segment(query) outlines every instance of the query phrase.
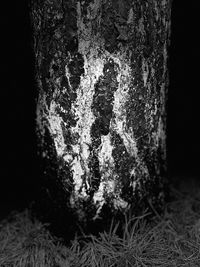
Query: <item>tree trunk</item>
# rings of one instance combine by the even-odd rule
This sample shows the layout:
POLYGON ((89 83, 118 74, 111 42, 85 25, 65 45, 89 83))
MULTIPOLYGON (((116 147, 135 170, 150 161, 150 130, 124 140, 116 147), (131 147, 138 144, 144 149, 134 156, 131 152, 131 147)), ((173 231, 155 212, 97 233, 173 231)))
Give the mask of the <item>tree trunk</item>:
POLYGON ((123 213, 130 209, 134 213, 147 206, 149 201, 158 209, 162 208, 164 201, 164 187, 166 172, 166 95, 168 83, 167 58, 167 49, 169 42, 171 0, 165 0, 56 0, 38 0, 32 2, 32 19, 34 31, 34 48, 36 59, 36 72, 38 88, 37 111, 37 131, 46 182, 46 190, 54 203, 55 207, 70 210, 75 213, 80 221, 88 221, 106 217, 110 214, 123 213))

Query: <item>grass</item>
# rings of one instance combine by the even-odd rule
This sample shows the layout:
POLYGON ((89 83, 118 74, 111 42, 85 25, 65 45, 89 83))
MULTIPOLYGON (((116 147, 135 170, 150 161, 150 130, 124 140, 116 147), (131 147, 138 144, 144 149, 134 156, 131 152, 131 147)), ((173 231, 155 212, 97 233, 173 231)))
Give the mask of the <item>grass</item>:
POLYGON ((146 214, 140 217, 126 218, 123 231, 123 236, 119 237, 117 234, 117 225, 112 224, 109 232, 103 232, 97 237, 92 235, 77 237, 72 241, 70 246, 66 247, 61 240, 53 236, 48 230, 48 226, 41 223, 32 217, 28 209, 21 213, 13 213, 5 220, 0 223, 0 267, 12 266, 27 267, 57 267, 129 267, 134 266, 139 267, 156 266, 169 267, 177 266, 192 267, 200 266, 200 193, 195 186, 187 192, 187 185, 185 189, 177 190, 173 189, 174 200, 166 205, 165 213, 161 218, 155 211, 155 215, 152 221, 147 223, 146 214))

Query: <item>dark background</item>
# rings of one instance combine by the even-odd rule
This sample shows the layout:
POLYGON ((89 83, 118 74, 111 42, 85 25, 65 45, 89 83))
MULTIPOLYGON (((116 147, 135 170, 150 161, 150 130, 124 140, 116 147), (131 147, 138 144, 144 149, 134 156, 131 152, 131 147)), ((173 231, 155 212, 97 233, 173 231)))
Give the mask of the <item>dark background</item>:
MULTIPOLYGON (((40 180, 36 152, 35 119, 35 101, 36 93, 34 85, 34 66, 33 53, 31 45, 31 28, 29 18, 29 14, 28 1, 19 0, 21 1, 4 1, 9 3, 1 11, 1 44, 4 46, 1 50, 1 118, 1 152, 0 208, 0 212, 4 214, 9 210, 19 207, 26 207, 35 196, 37 185, 40 180)), ((169 66, 170 74, 170 84, 168 98, 168 171, 171 178, 177 176, 190 178, 194 176, 198 178, 199 172, 199 164, 198 159, 199 147, 199 107, 198 80, 200 77, 198 65, 200 58, 198 35, 199 31, 198 24, 199 17, 197 4, 193 1, 182 1, 174 0, 172 11, 172 29, 169 66)))

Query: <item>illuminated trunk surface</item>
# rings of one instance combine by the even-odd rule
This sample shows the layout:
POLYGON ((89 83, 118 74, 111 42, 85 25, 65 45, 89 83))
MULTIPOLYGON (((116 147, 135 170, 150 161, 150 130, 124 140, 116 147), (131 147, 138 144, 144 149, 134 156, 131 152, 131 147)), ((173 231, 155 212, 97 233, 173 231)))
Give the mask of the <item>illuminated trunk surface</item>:
POLYGON ((77 214, 80 221, 91 220, 107 216, 107 210, 112 214, 124 212, 131 209, 135 211, 144 207, 150 201, 158 208, 162 208, 164 197, 164 186, 166 166, 166 94, 168 83, 167 60, 167 48, 169 43, 170 27, 170 0, 150 0, 146 1, 132 0, 45 0, 32 2, 32 18, 34 29, 34 45, 36 60, 36 73, 38 85, 37 114, 37 129, 41 155, 44 165, 44 175, 47 182, 47 190, 53 195, 55 206, 57 201, 62 203, 64 209, 71 210, 77 214), (49 184, 59 184, 57 189, 49 184), (60 191, 52 193, 52 189, 60 191))

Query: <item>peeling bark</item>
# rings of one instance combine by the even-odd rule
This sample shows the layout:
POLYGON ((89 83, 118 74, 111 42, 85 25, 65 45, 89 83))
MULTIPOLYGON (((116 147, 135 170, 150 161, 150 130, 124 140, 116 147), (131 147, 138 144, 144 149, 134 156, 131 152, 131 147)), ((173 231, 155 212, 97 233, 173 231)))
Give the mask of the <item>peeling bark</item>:
POLYGON ((146 205, 150 200, 159 210, 164 204, 164 184, 166 173, 166 98, 168 82, 167 59, 167 48, 169 44, 171 0, 84 0, 45 0, 32 2, 32 19, 34 30, 34 47, 36 59, 36 76, 38 84, 37 115, 37 130, 41 156, 44 163, 44 173, 51 195, 54 188, 48 185, 53 183, 59 185, 54 199, 55 203, 59 194, 64 209, 73 210, 81 221, 107 217, 107 210, 112 214, 125 212, 130 209, 136 212, 146 205))

